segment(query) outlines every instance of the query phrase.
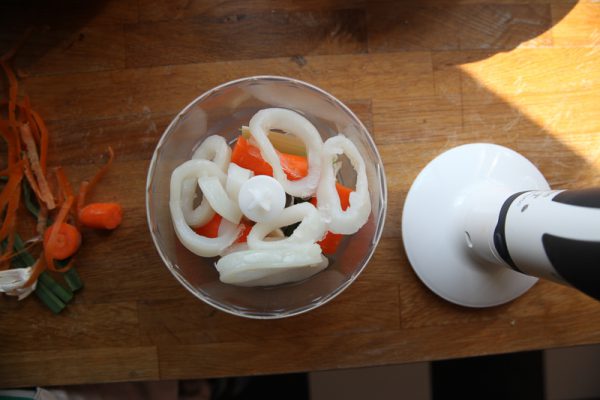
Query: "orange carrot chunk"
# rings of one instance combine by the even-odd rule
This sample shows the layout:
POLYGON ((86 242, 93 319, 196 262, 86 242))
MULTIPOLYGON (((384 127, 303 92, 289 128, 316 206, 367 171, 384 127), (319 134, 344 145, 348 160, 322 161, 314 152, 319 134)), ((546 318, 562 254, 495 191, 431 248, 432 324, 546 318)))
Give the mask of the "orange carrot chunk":
POLYGON ((247 242, 247 237, 254 225, 254 223, 245 219, 242 219, 241 224, 243 225, 242 230, 239 237, 236 239, 235 243, 243 243, 247 242))
MULTIPOLYGON (((263 159, 259 148, 253 145, 241 135, 237 140, 232 152, 231 161, 242 167, 253 171, 257 175, 265 175, 272 176, 273 172, 272 167, 263 159)), ((304 177, 308 174, 308 162, 307 158, 301 156, 283 153, 276 150, 279 157, 282 169, 290 180, 298 180, 304 177)))
POLYGON ((100 229, 106 229, 110 230, 114 229, 120 225, 122 221, 122 207, 117 203, 91 203, 82 208, 79 212, 78 215, 79 222, 83 225, 91 228, 100 229))
POLYGON ((50 238, 55 227, 55 224, 46 229, 44 236, 44 247, 46 252, 51 253, 49 254, 53 259, 62 260, 70 257, 76 253, 81 244, 81 234, 74 226, 67 223, 61 223, 58 229, 58 233, 55 235, 54 239, 50 244, 50 238))
POLYGON ((202 236, 209 238, 214 238, 218 237, 218 231, 220 224, 222 220, 222 216, 216 213, 213 218, 209 222, 202 226, 193 229, 196 233, 202 236))

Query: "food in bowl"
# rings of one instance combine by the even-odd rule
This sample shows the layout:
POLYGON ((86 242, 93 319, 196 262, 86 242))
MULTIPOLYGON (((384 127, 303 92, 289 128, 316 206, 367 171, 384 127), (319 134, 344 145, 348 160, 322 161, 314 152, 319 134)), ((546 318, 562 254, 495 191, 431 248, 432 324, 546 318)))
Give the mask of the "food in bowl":
POLYGON ((325 255, 334 254, 343 236, 355 234, 367 221, 371 212, 371 206, 365 162, 355 145, 342 133, 323 141, 316 127, 305 117, 294 111, 282 108, 267 108, 257 112, 235 141, 232 149, 223 137, 216 135, 208 136, 194 152, 191 159, 178 166, 171 174, 169 207, 175 232, 183 246, 199 257, 220 257, 215 265, 221 282, 241 286, 268 286, 304 280, 328 267, 329 261, 325 255), (344 154, 356 173, 355 189, 346 188, 336 177, 340 167, 338 157, 344 154), (202 195, 201 200, 197 194, 198 189, 202 195))

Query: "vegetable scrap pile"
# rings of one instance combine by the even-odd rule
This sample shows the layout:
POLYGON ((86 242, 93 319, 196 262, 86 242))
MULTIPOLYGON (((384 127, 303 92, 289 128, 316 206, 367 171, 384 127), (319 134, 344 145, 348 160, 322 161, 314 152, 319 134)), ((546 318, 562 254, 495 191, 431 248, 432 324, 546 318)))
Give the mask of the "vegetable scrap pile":
MULTIPOLYGON (((231 149, 223 137, 216 135, 206 138, 193 154, 191 159, 178 166, 171 175, 170 198, 170 210, 174 228, 180 241, 188 250, 201 257, 221 256, 215 265, 222 282, 240 286, 268 286, 304 280, 327 268, 330 256, 335 254, 344 236, 355 234, 367 221, 371 212, 371 207, 365 163, 356 146, 343 134, 328 138, 324 143, 315 126, 303 116, 289 109, 271 108, 259 111, 251 119, 248 127, 242 127, 242 132, 231 149), (267 220, 252 219, 240 194, 256 175, 271 175, 287 196, 287 207, 267 220), (346 155, 356 173, 356 188, 349 189, 336 180, 340 166, 339 155, 346 155), (201 204, 194 208, 197 188, 202 192, 201 204)), ((264 187, 253 186, 254 193, 258 193, 250 203, 259 204, 268 212, 274 203, 268 196, 259 193, 264 187)))
POLYGON ((82 232, 84 228, 103 229, 115 229, 122 221, 122 207, 117 203, 87 203, 87 197, 108 170, 114 158, 113 150, 108 148, 108 161, 92 178, 81 183, 76 194, 61 166, 48 167, 48 154, 50 134, 42 117, 31 105, 28 96, 19 96, 19 82, 11 65, 17 46, 0 58, 0 66, 8 84, 8 99, 0 103, 0 133, 6 144, 7 154, 0 162, 0 292, 21 300, 33 292, 53 313, 60 313, 72 299, 75 292, 82 288, 83 284, 74 266, 77 253, 82 243, 82 232), (32 218, 29 228, 23 218, 27 214, 31 214, 32 218))

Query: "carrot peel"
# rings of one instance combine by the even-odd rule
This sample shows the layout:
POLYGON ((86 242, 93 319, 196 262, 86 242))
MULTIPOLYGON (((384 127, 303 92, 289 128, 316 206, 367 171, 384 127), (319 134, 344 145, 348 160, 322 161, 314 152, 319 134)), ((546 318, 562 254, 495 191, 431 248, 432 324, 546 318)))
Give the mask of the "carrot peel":
POLYGON ((77 229, 74 226, 67 223, 61 223, 58 228, 58 232, 55 236, 54 240, 51 245, 48 240, 56 228, 55 224, 46 229, 44 236, 44 242, 46 245, 46 251, 49 252, 52 257, 57 260, 63 260, 72 256, 78 249, 81 243, 81 235, 77 229))
MULTIPOLYGON (((54 263, 55 258, 53 252, 60 244, 56 243, 61 229, 57 229, 52 229, 44 241, 44 250, 47 266, 50 270, 55 271, 57 270, 54 263)), ((74 200, 74 196, 68 196, 64 203, 63 203, 59 212, 51 228, 60 227, 64 222, 73 204, 74 200)), ((61 271, 65 271, 71 267, 72 263, 71 261, 66 267, 60 269, 61 271)))

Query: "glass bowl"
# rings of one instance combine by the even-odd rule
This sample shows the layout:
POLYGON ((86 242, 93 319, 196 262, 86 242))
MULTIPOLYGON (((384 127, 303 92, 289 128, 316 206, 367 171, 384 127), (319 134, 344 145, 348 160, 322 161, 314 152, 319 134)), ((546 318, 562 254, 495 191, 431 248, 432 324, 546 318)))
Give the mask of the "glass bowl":
MULTIPOLYGON (((198 298, 220 310, 243 317, 266 319, 293 316, 319 307, 335 297, 351 284, 365 268, 377 245, 383 228, 386 210, 387 196, 384 168, 375 145, 368 131, 355 114, 333 96, 314 86, 291 78, 271 76, 255 76, 228 82, 212 89, 195 99, 178 114, 166 129, 156 148, 151 161, 147 178, 146 201, 148 223, 155 246, 167 267, 182 285, 198 298), (174 232, 169 211, 169 190, 171 173, 177 166, 190 159, 195 148, 209 135, 217 134, 223 136, 230 143, 237 139, 241 125, 248 125, 250 118, 259 110, 272 107, 288 108, 302 114, 316 126, 324 140, 341 132, 351 140, 362 154, 366 164, 372 208, 368 221, 356 234, 346 237, 331 260, 329 267, 317 274, 301 282, 268 287, 240 287, 222 283, 214 266, 216 258, 204 258, 194 255, 181 245, 174 232)), ((338 178, 344 183, 351 186, 355 177, 351 166, 345 161, 338 178)))

